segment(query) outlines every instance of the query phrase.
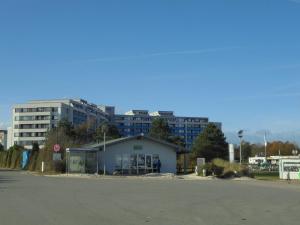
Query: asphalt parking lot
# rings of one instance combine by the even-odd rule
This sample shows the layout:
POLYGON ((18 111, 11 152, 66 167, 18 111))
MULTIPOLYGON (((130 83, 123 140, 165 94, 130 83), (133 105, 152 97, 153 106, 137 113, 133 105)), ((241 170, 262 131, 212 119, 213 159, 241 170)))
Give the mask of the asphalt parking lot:
POLYGON ((143 179, 109 178, 91 179, 69 178, 57 178, 31 175, 20 172, 0 170, 0 225, 13 225, 17 224, 28 225, 79 225, 119 224, 134 225, 149 224, 180 225, 196 224, 227 225, 255 224, 274 225, 283 224, 287 225, 299 224, 300 218, 300 184, 294 184, 254 181, 201 180, 157 179, 143 179))

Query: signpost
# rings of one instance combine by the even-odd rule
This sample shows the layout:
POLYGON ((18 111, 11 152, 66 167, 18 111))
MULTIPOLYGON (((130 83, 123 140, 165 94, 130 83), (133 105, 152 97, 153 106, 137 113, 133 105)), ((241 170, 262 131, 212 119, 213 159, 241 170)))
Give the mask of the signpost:
POLYGON ((57 153, 58 152, 62 149, 61 148, 59 144, 55 144, 53 147, 53 151, 57 153))
POLYGON ((53 153, 53 161, 58 161, 62 160, 61 153, 53 153))
POLYGON ((61 160, 62 156, 61 158, 61 153, 59 153, 61 149, 60 145, 59 144, 55 144, 53 147, 53 152, 54 150, 53 157, 53 161, 57 161, 61 160))
POLYGON ((202 176, 206 176, 206 171, 203 167, 205 164, 205 158, 197 158, 197 164, 196 169, 195 171, 197 175, 200 175, 201 173, 202 172, 202 176), (201 170, 202 168, 202 171, 201 170))

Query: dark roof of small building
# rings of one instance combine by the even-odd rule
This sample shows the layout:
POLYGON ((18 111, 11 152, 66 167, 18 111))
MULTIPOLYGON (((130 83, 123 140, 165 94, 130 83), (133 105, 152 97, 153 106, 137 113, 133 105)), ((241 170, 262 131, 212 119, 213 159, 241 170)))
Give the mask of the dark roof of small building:
MULTIPOLYGON (((141 135, 135 135, 137 136, 132 136, 119 138, 117 139, 109 140, 105 142, 105 146, 109 146, 136 139, 139 140, 143 139, 155 142, 163 145, 168 146, 176 150, 177 153, 187 153, 188 151, 188 150, 181 146, 173 144, 163 140, 154 138, 149 136, 141 135)), ((101 143, 95 143, 82 146, 83 147, 78 149, 78 150, 80 149, 84 150, 91 149, 102 149, 104 145, 104 142, 99 142, 101 143)))

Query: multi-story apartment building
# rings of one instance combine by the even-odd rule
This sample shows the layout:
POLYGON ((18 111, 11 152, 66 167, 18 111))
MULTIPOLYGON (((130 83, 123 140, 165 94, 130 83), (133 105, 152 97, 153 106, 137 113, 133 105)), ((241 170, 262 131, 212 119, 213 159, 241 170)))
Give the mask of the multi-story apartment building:
POLYGON ((98 108, 102 110, 108 117, 109 120, 110 118, 110 120, 114 117, 115 113, 115 108, 114 106, 98 105, 98 108))
POLYGON ((66 118, 75 126, 79 125, 90 120, 94 122, 95 128, 105 121, 109 121, 115 124, 122 136, 133 136, 143 133, 148 134, 153 120, 156 118, 163 118, 168 122, 172 135, 181 137, 184 141, 188 149, 190 149, 195 139, 205 128, 209 123, 213 123, 221 129, 222 123, 210 122, 207 117, 191 117, 175 116, 173 111, 160 111, 149 113, 149 110, 132 110, 124 114, 115 114, 115 106, 110 106, 90 104, 86 101, 81 99, 77 100, 71 99, 60 99, 58 100, 40 100, 30 101, 24 104, 18 104, 13 107, 13 112, 12 135, 11 139, 6 143, 22 145, 26 148, 31 148, 33 142, 37 142, 43 147, 45 136, 49 129, 56 127, 59 120, 66 118))
POLYGON ((100 123, 107 120, 107 114, 100 109, 97 105, 88 103, 87 101, 81 99, 77 100, 71 99, 62 99, 58 100, 40 100, 30 101, 24 104, 18 104, 13 107, 13 121, 12 125, 13 133, 13 143, 24 146, 26 148, 31 148, 33 142, 37 142, 42 147, 44 143, 46 134, 48 130, 57 126, 58 121, 64 118, 68 119, 74 126, 76 126, 88 121, 93 121, 96 128, 100 123))
POLYGON ((5 148, 3 149, 7 149, 7 130, 0 130, 0 144, 5 148))
MULTIPOLYGON (((174 115, 173 111, 159 111, 151 113, 147 110, 132 110, 124 114, 118 114, 113 116, 113 121, 118 128, 122 136, 131 136, 136 135, 142 133, 147 134, 150 129, 152 121, 156 118, 163 118, 167 121, 170 128, 171 132, 174 136, 179 136, 185 141, 187 149, 190 149, 196 137, 204 130, 206 126, 210 123, 208 118, 204 117, 179 117, 174 115)), ((221 129, 222 124, 217 122, 211 122, 221 129)))

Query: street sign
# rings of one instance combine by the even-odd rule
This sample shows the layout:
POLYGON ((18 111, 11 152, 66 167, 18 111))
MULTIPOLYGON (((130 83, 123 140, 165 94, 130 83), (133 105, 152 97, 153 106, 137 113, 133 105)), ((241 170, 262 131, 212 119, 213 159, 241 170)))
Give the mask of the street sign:
POLYGON ((61 153, 53 153, 53 161, 57 161, 62 160, 61 153))
POLYGON ((205 165, 205 158, 197 158, 197 165, 199 168, 205 165))
POLYGON ((55 144, 53 147, 53 151, 55 152, 59 152, 61 148, 59 144, 55 144))

